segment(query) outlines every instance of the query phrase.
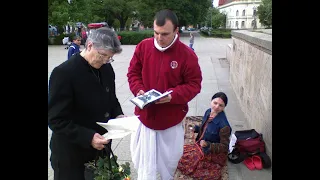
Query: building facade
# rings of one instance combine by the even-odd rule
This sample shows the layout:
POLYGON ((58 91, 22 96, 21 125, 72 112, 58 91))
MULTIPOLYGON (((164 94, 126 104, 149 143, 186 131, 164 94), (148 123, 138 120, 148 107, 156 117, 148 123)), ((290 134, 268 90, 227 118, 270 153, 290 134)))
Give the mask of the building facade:
POLYGON ((218 6, 217 8, 221 13, 225 13, 227 15, 226 22, 226 28, 229 29, 245 29, 260 28, 264 28, 264 27, 259 21, 259 19, 257 13, 257 8, 260 4, 262 0, 219 0, 218 6))

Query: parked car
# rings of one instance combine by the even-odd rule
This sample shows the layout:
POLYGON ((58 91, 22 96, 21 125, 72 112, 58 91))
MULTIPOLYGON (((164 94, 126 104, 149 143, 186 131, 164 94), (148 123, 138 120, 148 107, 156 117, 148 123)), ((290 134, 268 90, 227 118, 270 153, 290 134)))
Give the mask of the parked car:
POLYGON ((201 27, 200 30, 204 31, 209 29, 207 28, 209 27, 203 26, 205 27, 201 27))
POLYGON ((86 26, 90 29, 96 29, 102 27, 109 27, 107 23, 106 22, 103 22, 99 23, 91 23, 86 26))
POLYGON ((201 27, 200 30, 203 31, 210 31, 214 28, 203 26, 205 27, 201 27))
POLYGON ((102 22, 100 23, 91 23, 87 25, 88 31, 87 30, 87 35, 89 35, 92 29, 96 29, 102 27, 109 27, 107 23, 106 22, 102 22))
MULTIPOLYGON (((106 22, 103 22, 99 23, 92 23, 88 24, 87 28, 88 27, 87 35, 89 35, 90 34, 92 29, 96 29, 102 27, 109 27, 107 23, 106 22)), ((118 39, 121 40, 121 36, 118 36, 118 39)))

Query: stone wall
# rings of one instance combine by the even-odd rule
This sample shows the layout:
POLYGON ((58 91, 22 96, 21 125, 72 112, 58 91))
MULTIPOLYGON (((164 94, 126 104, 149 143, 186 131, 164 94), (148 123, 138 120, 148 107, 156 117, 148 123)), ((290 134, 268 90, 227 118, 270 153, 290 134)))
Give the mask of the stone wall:
POLYGON ((263 30, 266 32, 253 32, 246 30, 238 30, 236 31, 232 31, 233 44, 228 45, 227 50, 227 54, 226 56, 230 64, 230 82, 239 101, 241 107, 247 119, 249 127, 255 129, 259 132, 262 133, 266 144, 267 153, 272 160, 272 30, 263 30))

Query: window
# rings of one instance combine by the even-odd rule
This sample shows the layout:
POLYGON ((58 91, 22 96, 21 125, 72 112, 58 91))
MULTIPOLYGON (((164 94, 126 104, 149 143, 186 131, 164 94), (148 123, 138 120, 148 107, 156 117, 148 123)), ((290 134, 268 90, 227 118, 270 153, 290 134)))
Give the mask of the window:
POLYGON ((242 21, 241 24, 241 28, 245 28, 245 21, 242 21))
POLYGON ((238 28, 238 21, 236 21, 236 28, 238 28))
POLYGON ((236 14, 237 17, 239 15, 239 11, 237 9, 236 14))
POLYGON ((242 16, 245 16, 245 10, 242 11, 242 16))
POLYGON ((256 16, 256 10, 253 10, 253 16, 256 16))

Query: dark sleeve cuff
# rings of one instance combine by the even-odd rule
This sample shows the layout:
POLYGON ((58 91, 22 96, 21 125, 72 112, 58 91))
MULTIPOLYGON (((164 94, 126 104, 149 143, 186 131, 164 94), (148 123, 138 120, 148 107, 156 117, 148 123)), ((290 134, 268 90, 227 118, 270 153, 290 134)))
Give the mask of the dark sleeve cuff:
POLYGON ((207 141, 206 142, 208 145, 206 147, 202 147, 202 149, 204 153, 204 154, 208 154, 209 153, 211 148, 209 147, 211 147, 211 143, 207 141))
POLYGON ((201 128, 197 125, 196 126, 195 124, 194 133, 199 133, 200 129, 201 128))
POLYGON ((73 141, 76 142, 78 144, 79 144, 84 148, 88 148, 92 147, 91 144, 93 137, 96 132, 95 131, 90 129, 84 128, 81 130, 82 127, 81 126, 79 133, 79 134, 75 140, 73 141))

